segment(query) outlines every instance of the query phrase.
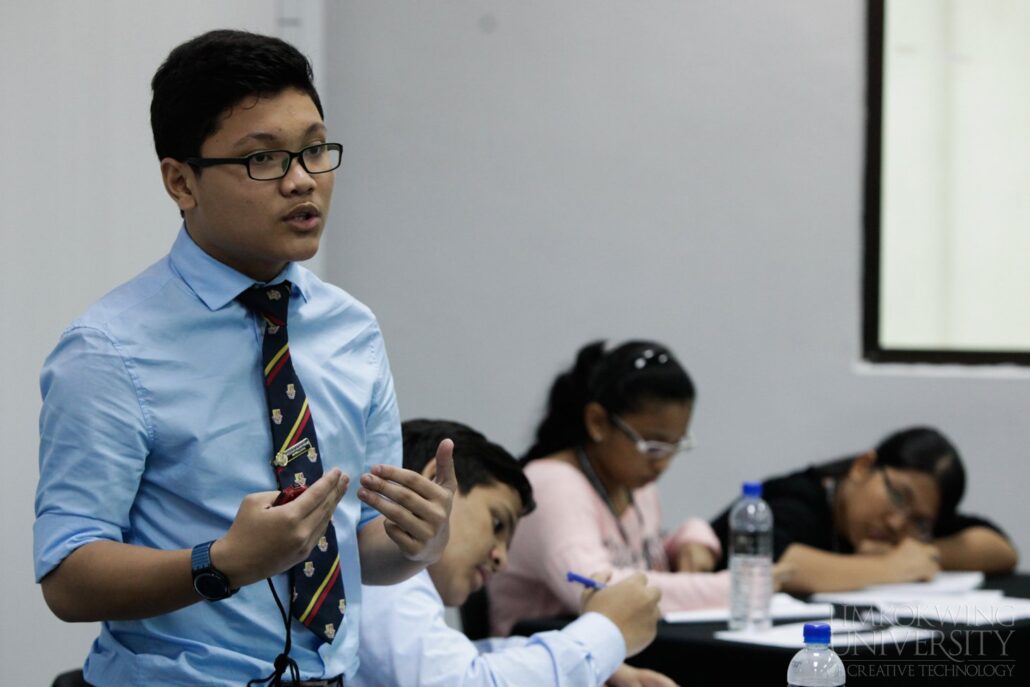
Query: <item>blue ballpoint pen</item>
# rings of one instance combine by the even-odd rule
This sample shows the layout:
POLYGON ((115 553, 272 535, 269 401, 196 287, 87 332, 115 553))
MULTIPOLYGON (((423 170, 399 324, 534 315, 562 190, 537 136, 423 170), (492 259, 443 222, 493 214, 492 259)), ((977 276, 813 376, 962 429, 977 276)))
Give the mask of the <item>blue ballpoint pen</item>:
POLYGON ((581 584, 588 588, 596 590, 604 589, 606 586, 604 583, 598 582, 588 577, 583 576, 573 572, 568 572, 566 576, 567 581, 581 584))

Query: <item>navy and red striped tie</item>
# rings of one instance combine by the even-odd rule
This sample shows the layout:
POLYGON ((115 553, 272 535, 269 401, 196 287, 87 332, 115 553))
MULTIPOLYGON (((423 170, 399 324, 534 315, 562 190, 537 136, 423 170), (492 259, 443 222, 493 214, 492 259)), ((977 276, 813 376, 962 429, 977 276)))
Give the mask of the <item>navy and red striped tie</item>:
MULTIPOLYGON (((262 352, 263 376, 273 444, 272 466, 280 488, 309 486, 322 476, 323 470, 313 421, 307 398, 292 364, 287 333, 287 324, 291 287, 290 281, 271 286, 256 286, 241 293, 236 299, 257 315, 264 324, 262 352)), ((340 560, 334 525, 330 522, 327 531, 306 559, 294 567, 295 591, 291 604, 291 615, 326 642, 331 643, 339 630, 346 606, 343 583, 340 577, 340 560)))

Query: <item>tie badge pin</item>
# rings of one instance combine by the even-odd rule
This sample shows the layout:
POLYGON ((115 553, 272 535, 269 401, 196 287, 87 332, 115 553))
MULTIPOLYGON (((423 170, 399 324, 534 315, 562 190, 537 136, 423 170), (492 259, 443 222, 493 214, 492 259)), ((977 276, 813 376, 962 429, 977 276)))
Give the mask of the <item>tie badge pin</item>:
POLYGON ((282 294, 276 289, 271 289, 266 292, 269 299, 275 301, 281 300, 282 294))
POLYGON ((273 409, 271 413, 271 418, 273 422, 277 425, 281 424, 283 419, 283 415, 280 409, 273 409))
POLYGON ((306 487, 306 475, 302 472, 297 472, 294 476, 294 482, 296 486, 301 487, 306 487))
POLYGON ((327 538, 324 536, 319 539, 317 546, 321 552, 326 552, 328 548, 328 543, 327 538))
POLYGON ((307 453, 307 457, 309 461, 313 463, 317 461, 318 457, 318 452, 313 446, 308 448, 307 453))
POLYGON ((341 615, 345 614, 346 604, 346 600, 344 599, 340 599, 339 604, 339 611, 341 615))
POLYGON ((289 383, 286 387, 286 393, 287 397, 291 400, 295 399, 296 395, 296 389, 294 383, 289 383))
POLYGON ((314 565, 312 561, 308 561, 304 563, 303 571, 304 575, 309 578, 313 577, 314 572, 315 570, 314 565))
POLYGON ((285 466, 302 455, 307 455, 311 461, 311 452, 315 450, 309 439, 305 437, 285 450, 277 453, 272 461, 274 466, 281 468, 285 466))
POLYGON ((266 332, 271 335, 277 334, 280 328, 279 325, 271 324, 273 323, 268 323, 266 327, 266 332))
POLYGON ((335 629, 334 624, 330 623, 325 625, 325 636, 331 640, 335 637, 335 629))

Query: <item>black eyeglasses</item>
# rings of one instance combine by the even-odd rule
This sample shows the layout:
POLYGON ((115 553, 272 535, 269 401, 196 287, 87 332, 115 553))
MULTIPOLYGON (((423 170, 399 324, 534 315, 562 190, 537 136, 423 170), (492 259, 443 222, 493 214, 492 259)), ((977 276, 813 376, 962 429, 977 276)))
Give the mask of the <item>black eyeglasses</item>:
POLYGON ((195 157, 187 158, 185 162, 195 167, 202 168, 227 164, 239 164, 247 167, 248 176, 255 180, 275 180, 286 176, 294 159, 298 159, 304 170, 310 174, 320 174, 332 171, 340 166, 342 158, 342 145, 338 143, 322 143, 307 147, 297 152, 285 150, 269 150, 256 152, 241 158, 205 158, 195 157))
POLYGON ((881 467, 879 471, 881 472, 888 497, 893 507, 898 511, 903 514, 912 531, 919 540, 926 542, 932 540, 934 522, 932 518, 915 513, 912 506, 911 500, 908 495, 900 490, 892 483, 887 474, 886 468, 881 467))

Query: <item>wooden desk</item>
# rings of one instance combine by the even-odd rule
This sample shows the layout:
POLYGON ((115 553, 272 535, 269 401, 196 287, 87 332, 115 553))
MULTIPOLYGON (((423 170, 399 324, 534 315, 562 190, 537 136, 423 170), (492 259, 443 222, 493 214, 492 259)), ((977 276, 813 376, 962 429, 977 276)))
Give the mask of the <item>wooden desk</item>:
MULTIPOLYGON (((875 647, 860 647, 841 653, 848 675, 847 687, 896 685, 900 687, 935 686, 995 687, 1002 685, 1030 685, 1030 619, 1011 624, 968 626, 937 622, 913 622, 914 626, 940 630, 944 638, 875 647)), ((629 660, 630 664, 652 668, 665 673, 685 687, 740 685, 784 685, 789 661, 797 650, 746 644, 715 639, 714 632, 726 629, 726 622, 674 624, 662 622, 659 626, 657 639, 644 652, 629 660)), ((1003 590, 1006 596, 1030 598, 1030 573, 987 579, 983 588, 1003 590)), ((526 634, 559 627, 568 622, 570 618, 524 621, 515 627, 514 634, 526 634)), ((856 607, 835 606, 835 617, 856 618, 856 607)))

